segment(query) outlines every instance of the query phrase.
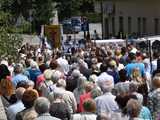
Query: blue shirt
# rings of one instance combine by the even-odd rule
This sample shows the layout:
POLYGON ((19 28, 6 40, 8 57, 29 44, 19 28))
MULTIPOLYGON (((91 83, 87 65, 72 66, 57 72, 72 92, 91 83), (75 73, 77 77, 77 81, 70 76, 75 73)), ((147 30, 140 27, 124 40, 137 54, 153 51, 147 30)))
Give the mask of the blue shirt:
POLYGON ((143 106, 142 106, 139 116, 139 118, 146 120, 152 120, 152 117, 150 111, 147 107, 143 106))
POLYGON ((7 111, 7 115, 9 119, 10 120, 16 120, 16 114, 21 111, 25 109, 24 105, 23 105, 22 101, 18 100, 20 101, 18 101, 14 104, 8 107, 7 111))
POLYGON ((38 75, 39 76, 41 73, 42 72, 38 69, 28 69, 29 75, 30 76, 30 80, 34 81, 35 83, 38 75))
POLYGON ((13 78, 12 82, 15 88, 17 86, 17 82, 18 83, 21 81, 28 81, 28 77, 20 73, 20 74, 15 75, 13 78))
POLYGON ((125 69, 127 72, 127 76, 130 77, 131 77, 133 69, 135 68, 139 68, 140 72, 140 74, 143 78, 145 75, 145 67, 143 63, 130 63, 126 65, 125 69))
POLYGON ((117 71, 113 70, 109 70, 106 72, 114 78, 114 84, 118 83, 119 81, 119 76, 117 71))

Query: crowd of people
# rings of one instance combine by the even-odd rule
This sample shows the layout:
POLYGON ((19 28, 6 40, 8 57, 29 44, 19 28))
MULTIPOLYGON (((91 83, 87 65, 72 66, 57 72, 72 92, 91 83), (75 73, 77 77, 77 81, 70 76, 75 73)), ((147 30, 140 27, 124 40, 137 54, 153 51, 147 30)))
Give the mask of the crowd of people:
POLYGON ((6 57, 1 58, 0 63, 0 90, 1 98, 7 114, 8 120, 86 120, 160 120, 160 71, 159 56, 157 52, 153 54, 154 59, 151 63, 147 53, 141 53, 134 45, 130 44, 127 46, 123 46, 117 45, 116 47, 112 45, 105 45, 97 46, 95 43, 87 42, 84 48, 72 48, 69 52, 71 54, 64 54, 63 50, 57 49, 52 50, 35 46, 32 46, 28 44, 22 47, 19 51, 19 57, 16 62, 6 57))

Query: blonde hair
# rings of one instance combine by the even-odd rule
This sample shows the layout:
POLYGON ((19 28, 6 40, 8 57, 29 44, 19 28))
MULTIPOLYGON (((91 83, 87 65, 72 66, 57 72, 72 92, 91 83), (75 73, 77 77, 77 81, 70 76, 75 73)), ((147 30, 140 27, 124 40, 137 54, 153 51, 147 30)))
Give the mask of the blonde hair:
POLYGON ((23 120, 36 120, 36 119, 38 115, 34 110, 32 110, 26 113, 25 114, 23 118, 23 120))

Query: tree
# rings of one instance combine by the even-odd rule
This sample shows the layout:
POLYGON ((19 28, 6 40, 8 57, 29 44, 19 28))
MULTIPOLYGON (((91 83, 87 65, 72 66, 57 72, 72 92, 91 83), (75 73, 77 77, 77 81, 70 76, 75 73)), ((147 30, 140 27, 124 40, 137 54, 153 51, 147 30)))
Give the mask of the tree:
POLYGON ((94 12, 94 0, 79 0, 80 4, 81 2, 80 7, 81 13, 86 14, 88 12, 94 12))
POLYGON ((18 50, 21 46, 22 42, 22 38, 17 34, 10 34, 6 32, 6 29, 1 28, 0 31, 0 57, 5 56, 12 56, 12 58, 17 59, 18 51, 18 50))
POLYGON ((22 16, 26 22, 30 22, 32 25, 32 32, 36 31, 34 30, 38 31, 40 26, 43 24, 48 24, 50 22, 50 18, 54 16, 53 12, 54 8, 53 2, 55 2, 52 0, 2 0, 2 2, 0 0, 0 3, 2 3, 1 7, 2 10, 5 11, 9 12, 13 17, 12 18, 12 22, 17 28, 17 24, 18 18, 22 16))
MULTIPOLYGON (((11 57, 16 59, 18 51, 17 53, 17 51, 19 47, 20 47, 22 42, 22 38, 17 34, 11 34, 8 32, 9 30, 12 26, 11 21, 12 15, 8 12, 2 10, 0 6, 0 11, 1 9, 0 14, 0 57, 5 56, 13 56, 11 57)), ((5 2, 4 0, 3 4, 5 2)))
POLYGON ((33 20, 32 23, 33 27, 37 28, 35 29, 39 31, 40 30, 40 26, 45 24, 49 24, 50 23, 50 19, 54 16, 53 9, 54 11, 54 4, 53 0, 35 0, 32 4, 32 13, 33 11, 32 16, 33 20))
POLYGON ((94 10, 94 0, 67 0, 69 1, 65 0, 55 0, 57 3, 57 7, 60 14, 59 15, 60 20, 67 19, 65 18, 70 18, 72 16, 78 15, 82 15, 86 13, 87 12, 93 12, 94 10))

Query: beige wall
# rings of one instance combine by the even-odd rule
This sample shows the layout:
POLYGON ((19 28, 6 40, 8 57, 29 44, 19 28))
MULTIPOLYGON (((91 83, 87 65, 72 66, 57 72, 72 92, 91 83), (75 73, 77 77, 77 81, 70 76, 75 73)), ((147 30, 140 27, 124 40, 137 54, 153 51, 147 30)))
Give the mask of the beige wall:
MULTIPOLYGON (((106 17, 107 18, 110 19, 109 26, 109 33, 112 33, 111 19, 109 18, 114 17, 115 17, 115 30, 117 34, 119 31, 119 16, 122 16, 124 20, 124 32, 127 33, 128 33, 128 17, 131 17, 132 19, 132 32, 137 32, 137 18, 139 17, 143 18, 144 16, 146 19, 146 33, 149 34, 154 34, 155 29, 154 24, 154 20, 155 18, 159 18, 160 19, 160 0, 109 0, 105 2, 104 3, 104 22, 106 17), (111 4, 112 2, 115 6, 115 14, 114 14, 109 17, 106 11, 108 4, 111 4)), ((158 25, 159 31, 160 33, 160 26, 159 26, 158 25)), ((142 27, 142 21, 141 23, 141 29, 142 27)), ((159 19, 159 25, 160 25, 160 21, 159 19)))

